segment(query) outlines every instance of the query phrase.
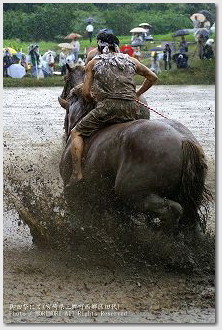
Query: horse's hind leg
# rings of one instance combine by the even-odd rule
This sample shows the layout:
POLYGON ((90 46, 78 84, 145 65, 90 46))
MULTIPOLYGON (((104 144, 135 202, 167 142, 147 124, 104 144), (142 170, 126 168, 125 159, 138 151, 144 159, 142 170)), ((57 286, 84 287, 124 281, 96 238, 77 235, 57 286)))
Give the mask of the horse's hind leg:
POLYGON ((180 204, 176 202, 166 198, 163 198, 158 195, 154 194, 153 194, 148 195, 148 196, 136 203, 137 204, 135 205, 143 211, 150 214, 152 217, 159 218, 160 221, 163 226, 168 226, 174 229, 178 227, 179 221, 183 213, 183 210, 180 204))

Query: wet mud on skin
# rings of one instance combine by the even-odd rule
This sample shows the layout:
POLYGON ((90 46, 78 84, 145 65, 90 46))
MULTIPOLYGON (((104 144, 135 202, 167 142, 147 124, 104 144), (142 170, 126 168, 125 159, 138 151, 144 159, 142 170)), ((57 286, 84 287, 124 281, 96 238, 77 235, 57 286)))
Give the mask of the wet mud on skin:
MULTIPOLYGON (((152 264, 132 261, 116 262, 110 257, 110 253, 98 250, 94 257, 90 252, 93 248, 87 240, 80 242, 75 250, 53 250, 33 245, 29 227, 20 220, 16 208, 9 202, 20 193, 19 188, 27 182, 32 186, 32 196, 27 187, 27 198, 34 209, 36 200, 41 200, 41 194, 45 191, 44 207, 46 211, 53 199, 55 212, 60 213, 62 222, 62 209, 58 208, 57 203, 62 193, 63 186, 58 167, 64 144, 64 135, 63 124, 65 112, 59 105, 57 99, 61 92, 61 88, 23 88, 13 89, 9 88, 4 90, 3 135, 4 180, 3 231, 3 250, 4 266, 3 273, 4 323, 154 323, 164 324, 177 323, 215 323, 215 296, 214 275, 211 268, 203 273, 167 269, 154 262, 152 264), (87 246, 82 254, 81 246, 87 246), (50 197, 46 194, 50 191, 50 197)), ((209 168, 207 182, 213 193, 215 189, 215 86, 155 86, 146 95, 150 107, 167 117, 181 122, 191 130, 202 145, 206 154, 209 168)), ((215 217, 214 202, 210 206, 210 214, 207 223, 207 231, 210 237, 215 233, 215 217)), ((44 222, 55 220, 43 218, 39 214, 44 229, 44 222)), ((151 119, 160 117, 156 114, 151 112, 151 119)))

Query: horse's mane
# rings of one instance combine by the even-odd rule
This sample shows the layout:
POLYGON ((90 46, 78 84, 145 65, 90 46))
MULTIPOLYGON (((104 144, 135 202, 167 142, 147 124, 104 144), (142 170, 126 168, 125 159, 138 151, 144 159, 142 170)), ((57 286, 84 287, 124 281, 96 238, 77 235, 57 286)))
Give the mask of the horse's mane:
MULTIPOLYGON (((64 80, 71 80, 73 81, 72 77, 73 78, 74 78, 76 74, 77 73, 79 72, 82 76, 82 78, 84 73, 85 75, 85 66, 84 66, 80 64, 76 64, 72 67, 70 67, 67 63, 66 65, 66 69, 67 67, 66 73, 64 78, 66 79, 64 80)), ((79 82, 77 82, 74 81, 74 83, 73 87, 81 82, 77 81, 79 82)), ((82 80, 83 82, 83 77, 82 80)))
POLYGON ((92 100, 87 100, 83 95, 82 89, 83 87, 83 83, 81 83, 73 88, 71 91, 71 95, 69 111, 69 126, 71 130, 87 113, 88 113, 95 107, 96 103, 92 100))

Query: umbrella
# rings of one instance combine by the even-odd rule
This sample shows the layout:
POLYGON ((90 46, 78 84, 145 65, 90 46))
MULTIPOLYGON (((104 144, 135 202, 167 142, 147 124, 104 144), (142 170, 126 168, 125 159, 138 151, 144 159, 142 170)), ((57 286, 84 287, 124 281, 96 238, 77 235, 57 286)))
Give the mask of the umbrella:
POLYGON ((56 57, 56 52, 49 50, 43 54, 42 57, 42 61, 46 61, 48 55, 50 55, 50 54, 54 57, 56 57))
POLYGON ((144 27, 142 26, 151 27, 151 25, 147 23, 142 23, 138 25, 140 26, 138 27, 144 27))
POLYGON ((144 38, 145 41, 153 41, 153 37, 150 35, 146 36, 144 38))
POLYGON ((22 58, 22 54, 23 56, 24 54, 20 52, 17 52, 16 55, 17 58, 20 59, 22 58))
POLYGON ((64 39, 71 39, 83 37, 79 34, 77 33, 71 33, 67 35, 64 39))
POLYGON ((199 13, 204 15, 208 21, 212 24, 214 23, 214 18, 212 14, 207 10, 201 10, 199 13))
POLYGON ((88 23, 92 23, 97 21, 92 17, 89 17, 84 20, 85 21, 88 23))
POLYGON ((164 51, 162 50, 165 48, 161 47, 156 46, 158 47, 154 47, 150 49, 148 50, 150 51, 164 51))
POLYGON ((210 31, 208 29, 204 28, 199 28, 195 33, 196 36, 201 35, 204 37, 208 37, 210 33, 210 31))
POLYGON ((7 51, 6 50, 7 48, 9 52, 13 55, 13 54, 17 54, 17 51, 14 49, 10 47, 5 47, 4 49, 3 47, 3 52, 7 51))
POLYGON ((194 13, 191 17, 190 15, 190 19, 193 21, 197 20, 201 22, 203 22, 207 19, 206 18, 202 13, 194 13))
POLYGON ((108 28, 106 28, 99 30, 98 34, 99 33, 102 33, 113 34, 113 30, 108 28))
POLYGON ((215 24, 214 22, 210 29, 211 32, 215 33, 215 24))
POLYGON ((61 43, 57 45, 59 46, 58 47, 65 49, 68 49, 66 50, 71 49, 69 50, 73 49, 73 46, 69 43, 61 43))
POLYGON ((7 70, 9 76, 13 78, 23 78, 21 77, 25 76, 26 72, 25 68, 20 64, 13 64, 9 66, 7 70))
POLYGON ((124 45, 120 47, 120 52, 125 54, 129 54, 127 55, 132 56, 134 52, 133 48, 129 45, 124 45))
POLYGON ((131 29, 130 32, 133 33, 146 33, 147 32, 144 28, 140 27, 138 27, 131 29))
POLYGON ((45 52, 43 56, 47 56, 49 54, 53 54, 51 55, 55 57, 57 55, 55 51, 49 50, 46 52, 45 52))
POLYGON ((189 33, 189 31, 185 29, 183 29, 175 31, 173 35, 174 37, 188 35, 189 33))

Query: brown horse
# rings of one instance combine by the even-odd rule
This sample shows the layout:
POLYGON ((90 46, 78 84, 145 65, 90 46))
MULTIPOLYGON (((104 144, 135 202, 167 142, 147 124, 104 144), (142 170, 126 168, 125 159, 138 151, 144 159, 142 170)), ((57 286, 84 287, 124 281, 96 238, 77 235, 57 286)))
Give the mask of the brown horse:
MULTIPOLYGON (((118 196, 123 202, 139 211, 149 215, 150 217, 157 218, 164 224, 174 224, 193 228, 197 225, 201 225, 205 229, 207 213, 207 205, 210 195, 205 185, 207 166, 203 149, 191 132, 184 126, 175 120, 163 119, 148 120, 141 119, 133 121, 107 126, 84 140, 85 144, 83 162, 83 172, 85 181, 95 188, 96 194, 107 192, 118 196)), ((82 81, 84 76, 84 68, 75 67, 68 71, 63 92, 59 100, 60 104, 67 109, 67 133, 94 105, 87 103, 82 96, 81 89, 77 90, 71 102, 67 102, 66 98, 71 88, 82 81)), ((60 161, 60 173, 65 185, 69 182, 72 171, 72 165, 70 147, 70 137, 68 136, 66 145, 60 161)))

